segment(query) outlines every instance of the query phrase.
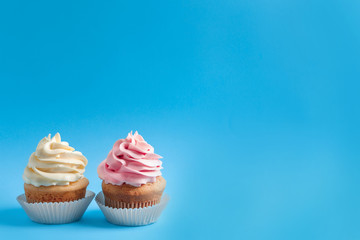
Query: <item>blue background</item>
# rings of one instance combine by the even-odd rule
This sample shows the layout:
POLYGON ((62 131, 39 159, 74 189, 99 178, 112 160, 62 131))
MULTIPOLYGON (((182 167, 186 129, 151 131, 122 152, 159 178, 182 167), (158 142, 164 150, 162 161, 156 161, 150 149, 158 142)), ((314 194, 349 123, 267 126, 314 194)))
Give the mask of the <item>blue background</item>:
POLYGON ((359 145, 360 97, 360 2, 343 0, 313 1, 308 0, 288 1, 281 0, 221 1, 12 1, 0 2, 0 146, 1 152, 0 237, 48 239, 80 238, 87 239, 360 239, 359 145), (90 181, 89 189, 98 193, 101 183, 96 174, 97 165, 104 159, 115 141, 126 136, 130 130, 138 130, 164 159, 163 174, 168 183, 166 190, 172 199, 157 223, 146 227, 131 228, 114 226, 106 222, 96 203, 92 203, 80 222, 55 226, 40 225, 30 221, 15 199, 23 190, 22 174, 30 155, 44 136, 59 131, 63 138, 89 159, 85 175, 90 181))

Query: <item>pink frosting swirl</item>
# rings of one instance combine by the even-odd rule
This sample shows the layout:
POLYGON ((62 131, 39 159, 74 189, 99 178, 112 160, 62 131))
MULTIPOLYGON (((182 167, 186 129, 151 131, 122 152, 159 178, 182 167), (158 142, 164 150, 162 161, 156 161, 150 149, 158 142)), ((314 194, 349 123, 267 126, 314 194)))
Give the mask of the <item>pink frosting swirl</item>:
POLYGON ((121 139, 115 142, 112 149, 105 160, 98 166, 98 176, 107 183, 110 183, 114 185, 121 185, 125 183, 134 186, 138 187, 143 184, 155 182, 156 181, 156 177, 161 175, 162 163, 163 162, 158 159, 162 157, 154 153, 154 148, 145 141, 141 135, 140 136, 136 130, 135 134, 129 133, 126 139, 121 139))

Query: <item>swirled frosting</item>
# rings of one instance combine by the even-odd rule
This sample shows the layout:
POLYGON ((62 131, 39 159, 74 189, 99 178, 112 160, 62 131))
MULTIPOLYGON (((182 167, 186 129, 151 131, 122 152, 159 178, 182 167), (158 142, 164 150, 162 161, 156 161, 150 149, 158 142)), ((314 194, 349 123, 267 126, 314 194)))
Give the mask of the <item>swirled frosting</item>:
POLYGON ((31 154, 27 167, 26 166, 23 176, 23 180, 28 184, 36 186, 68 185, 72 182, 74 182, 82 178, 87 164, 87 159, 78 151, 74 151, 74 148, 70 147, 68 143, 62 140, 58 132, 52 139, 50 135, 41 140, 38 145, 35 152, 31 154))
POLYGON ((162 157, 154 153, 154 148, 145 141, 141 135, 140 136, 136 130, 135 134, 129 133, 127 138, 116 141, 107 157, 98 167, 98 176, 107 183, 110 183, 114 185, 121 185, 125 183, 137 187, 141 186, 142 184, 151 183, 156 181, 156 177, 161 175, 162 163, 163 162, 158 159, 162 157))

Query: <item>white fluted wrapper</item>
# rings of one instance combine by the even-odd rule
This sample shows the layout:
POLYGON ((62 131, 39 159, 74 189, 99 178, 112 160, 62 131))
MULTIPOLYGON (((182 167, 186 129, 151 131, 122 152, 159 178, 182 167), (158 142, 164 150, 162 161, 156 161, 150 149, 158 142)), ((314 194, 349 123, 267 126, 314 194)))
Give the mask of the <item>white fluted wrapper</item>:
POLYGON ((119 225, 130 226, 138 226, 147 225, 156 222, 165 208, 170 198, 167 194, 164 194, 159 204, 154 205, 149 207, 133 209, 124 209, 118 208, 120 209, 105 206, 105 201, 104 196, 102 191, 96 195, 95 200, 108 221, 113 224, 119 225))
POLYGON ((87 190, 84 198, 74 201, 69 202, 43 203, 27 203, 26 200, 25 193, 17 197, 17 200, 23 208, 28 216, 31 220, 38 223, 49 224, 62 224, 74 222, 80 220, 89 205, 95 196, 94 192, 87 190))

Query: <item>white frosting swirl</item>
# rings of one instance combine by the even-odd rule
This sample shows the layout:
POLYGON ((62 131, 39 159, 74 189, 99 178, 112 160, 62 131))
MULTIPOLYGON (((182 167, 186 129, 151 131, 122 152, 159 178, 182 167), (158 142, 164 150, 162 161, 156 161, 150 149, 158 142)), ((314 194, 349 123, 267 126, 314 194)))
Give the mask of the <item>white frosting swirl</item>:
POLYGON ((82 153, 78 151, 74 151, 74 148, 70 147, 67 142, 61 142, 61 138, 58 132, 52 139, 50 135, 41 140, 38 145, 35 152, 30 156, 28 164, 24 171, 23 178, 26 184, 31 184, 35 186, 70 185, 70 182, 74 182, 82 178, 85 171, 85 166, 87 165, 87 161, 86 157, 82 155, 82 153))

